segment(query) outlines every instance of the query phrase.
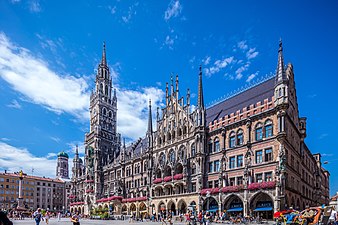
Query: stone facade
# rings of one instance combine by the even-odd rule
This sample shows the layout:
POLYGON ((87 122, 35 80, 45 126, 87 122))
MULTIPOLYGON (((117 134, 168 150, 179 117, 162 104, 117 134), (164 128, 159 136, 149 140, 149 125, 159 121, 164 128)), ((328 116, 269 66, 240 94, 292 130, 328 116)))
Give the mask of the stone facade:
POLYGON ((170 210, 176 214, 184 213, 187 209, 217 211, 226 210, 230 213, 241 213, 245 215, 260 213, 267 218, 272 218, 273 211, 290 207, 303 210, 308 205, 329 204, 329 174, 321 165, 320 154, 312 154, 304 142, 306 135, 306 118, 299 117, 296 91, 292 64, 284 65, 282 46, 280 42, 276 75, 208 108, 204 107, 202 79, 202 69, 200 68, 198 83, 198 100, 195 108, 191 106, 189 88, 185 98, 180 98, 179 79, 171 79, 170 87, 166 84, 166 106, 162 109, 157 109, 156 118, 156 130, 153 132, 151 105, 149 101, 149 118, 146 137, 138 140, 130 146, 120 146, 120 137, 116 132, 116 96, 110 97, 111 82, 104 49, 102 61, 99 67, 97 77, 102 77, 102 69, 107 72, 107 79, 96 78, 96 91, 91 98, 91 125, 90 133, 86 135, 86 152, 84 164, 77 155, 74 159, 73 175, 72 179, 71 210, 87 214, 96 207, 109 209, 116 214, 166 213, 170 210), (108 82, 108 95, 99 95, 101 81, 108 82), (103 108, 112 113, 112 119, 103 112, 103 108))
MULTIPOLYGON (((23 174, 22 187, 22 194, 24 206, 28 209, 32 210, 36 210, 38 208, 48 209, 52 211, 61 211, 67 210, 66 191, 66 182, 60 179, 54 179, 23 174)), ((5 173, 0 173, 0 208, 8 210, 16 206, 19 193, 19 173, 10 173, 6 171, 5 173)))

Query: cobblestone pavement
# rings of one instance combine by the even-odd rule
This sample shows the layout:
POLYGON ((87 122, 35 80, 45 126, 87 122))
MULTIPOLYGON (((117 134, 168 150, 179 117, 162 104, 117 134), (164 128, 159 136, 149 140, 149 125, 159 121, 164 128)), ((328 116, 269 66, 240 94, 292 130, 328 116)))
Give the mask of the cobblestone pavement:
MULTIPOLYGON (((148 222, 150 221, 144 222, 135 222, 129 223, 128 220, 120 221, 122 220, 92 220, 82 219, 80 222, 81 225, 132 225, 161 225, 161 222, 148 222)), ((56 219, 51 219, 49 223, 49 225, 72 225, 71 221, 67 218, 63 218, 60 222, 56 219)), ((35 221, 32 219, 26 219, 24 220, 12 220, 12 221, 14 225, 18 224, 27 225, 35 225, 35 221)), ((175 222, 174 221, 174 225, 185 225, 185 223, 175 222)), ((210 225, 222 225, 221 223, 210 223, 210 225)), ((45 221, 41 221, 40 225, 46 225, 45 221)), ((272 225, 274 224, 271 220, 268 224, 268 225, 272 225)), ((223 225, 227 225, 226 223, 223 223, 223 225)), ((256 224, 251 224, 254 225, 256 224)))

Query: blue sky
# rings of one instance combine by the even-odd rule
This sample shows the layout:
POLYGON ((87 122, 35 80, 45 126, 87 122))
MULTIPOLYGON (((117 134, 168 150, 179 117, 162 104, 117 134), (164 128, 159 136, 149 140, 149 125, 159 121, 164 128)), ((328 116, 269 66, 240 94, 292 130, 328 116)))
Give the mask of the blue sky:
POLYGON ((108 62, 112 71, 114 85, 118 91, 118 130, 129 142, 144 134, 146 129, 147 102, 150 97, 155 107, 163 105, 165 83, 170 81, 170 74, 179 75, 181 96, 185 96, 187 88, 191 88, 192 104, 196 102, 198 66, 202 63, 205 101, 209 105, 230 93, 274 73, 277 62, 278 41, 282 36, 285 61, 293 63, 294 67, 300 115, 307 117, 308 135, 306 142, 312 152, 320 152, 328 163, 325 167, 331 172, 331 194, 338 191, 338 173, 334 169, 338 159, 338 145, 334 137, 337 125, 338 71, 338 44, 338 5, 336 1, 197 1, 174 0, 170 1, 76 1, 0 0, 0 169, 30 171, 34 167, 34 174, 53 176, 55 172, 55 154, 64 149, 73 158, 74 147, 77 143, 83 153, 84 133, 88 131, 88 96, 94 85, 95 70, 101 57, 102 43, 106 41, 108 62))

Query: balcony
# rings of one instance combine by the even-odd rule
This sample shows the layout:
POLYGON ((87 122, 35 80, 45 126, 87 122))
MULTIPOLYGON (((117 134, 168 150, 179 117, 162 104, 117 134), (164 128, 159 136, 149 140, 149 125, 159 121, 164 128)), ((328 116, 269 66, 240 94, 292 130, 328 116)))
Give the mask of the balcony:
POLYGON ((275 187, 276 186, 276 182, 274 181, 266 181, 268 182, 264 182, 252 183, 248 185, 248 190, 252 190, 265 189, 271 189, 275 187))
POLYGON ((220 189, 220 190, 222 193, 237 192, 241 191, 245 188, 244 187, 243 185, 239 185, 235 186, 227 186, 220 189))

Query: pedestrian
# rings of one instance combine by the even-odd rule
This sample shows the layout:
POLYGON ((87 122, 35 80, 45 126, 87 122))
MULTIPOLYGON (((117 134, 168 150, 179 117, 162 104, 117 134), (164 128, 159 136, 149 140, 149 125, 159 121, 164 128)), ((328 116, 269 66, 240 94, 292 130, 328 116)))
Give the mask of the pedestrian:
POLYGON ((205 217, 204 215, 205 223, 207 225, 209 225, 210 220, 210 216, 209 212, 206 212, 205 217))
POLYGON ((58 212, 58 222, 60 222, 61 218, 61 212, 58 212))
POLYGON ((50 214, 51 213, 47 210, 44 216, 44 217, 46 224, 49 224, 50 214))
POLYGON ((42 219, 41 209, 39 207, 33 214, 34 219, 36 223, 36 225, 39 225, 42 219))
POLYGON ((73 221, 73 225, 80 225, 80 217, 78 212, 76 212, 76 213, 72 215, 71 220, 72 223, 73 221))
POLYGON ((338 220, 337 221, 338 216, 337 215, 337 211, 336 211, 334 206, 333 205, 329 219, 329 224, 331 224, 331 223, 335 225, 336 225, 338 220))

